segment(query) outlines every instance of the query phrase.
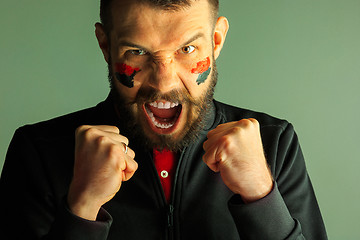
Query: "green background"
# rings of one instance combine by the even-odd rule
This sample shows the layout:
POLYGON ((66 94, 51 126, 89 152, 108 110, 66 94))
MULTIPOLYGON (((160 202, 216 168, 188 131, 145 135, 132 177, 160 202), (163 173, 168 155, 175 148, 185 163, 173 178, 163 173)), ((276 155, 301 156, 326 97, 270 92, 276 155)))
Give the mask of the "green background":
MULTIPOLYGON (((319 202, 330 239, 360 239, 360 193, 359 186, 360 174, 359 147, 360 121, 360 0, 300 0, 248 1, 222 0, 221 13, 228 17, 231 25, 226 44, 218 62, 220 76, 216 94, 217 99, 239 106, 269 113, 293 123, 300 139, 308 168, 319 202)), ((106 66, 94 36, 94 24, 98 19, 98 1, 79 0, 45 1, 6 0, 0 2, 0 114, 0 170, 3 163, 7 147, 16 128, 22 125, 36 122, 94 105, 105 98, 108 92, 107 71, 106 66)))

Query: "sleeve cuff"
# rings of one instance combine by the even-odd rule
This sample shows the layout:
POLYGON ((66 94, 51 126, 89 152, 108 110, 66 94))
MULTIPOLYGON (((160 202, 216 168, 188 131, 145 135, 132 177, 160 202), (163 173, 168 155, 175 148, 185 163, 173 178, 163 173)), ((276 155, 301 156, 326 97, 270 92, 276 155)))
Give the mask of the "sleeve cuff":
POLYGON ((111 216, 105 209, 101 208, 98 214, 96 221, 92 221, 81 218, 73 214, 69 209, 64 200, 61 208, 58 212, 55 222, 54 222, 50 232, 51 239, 60 239, 79 240, 83 239, 90 240, 106 240, 111 226, 112 220, 111 216))
POLYGON ((229 201, 228 206, 236 225, 241 238, 250 239, 285 239, 293 230, 295 226, 295 221, 291 216, 279 191, 276 183, 274 183, 274 189, 265 197, 252 203, 244 204, 240 196, 235 194, 229 201))

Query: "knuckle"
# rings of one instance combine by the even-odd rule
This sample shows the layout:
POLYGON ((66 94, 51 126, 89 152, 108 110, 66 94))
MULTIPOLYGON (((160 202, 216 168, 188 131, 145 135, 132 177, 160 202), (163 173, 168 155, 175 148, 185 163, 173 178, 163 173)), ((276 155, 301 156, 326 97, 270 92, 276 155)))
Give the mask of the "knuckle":
POLYGON ((254 118, 251 118, 247 119, 254 123, 258 123, 258 121, 254 118))
POLYGON ((231 146, 232 142, 230 137, 227 135, 225 135, 220 138, 220 143, 222 143, 223 147, 227 148, 231 146))
POLYGON ((249 118, 249 119, 252 123, 254 125, 257 127, 259 127, 260 124, 259 123, 255 118, 249 118))
POLYGON ((135 160, 131 160, 131 164, 128 164, 127 167, 131 169, 128 169, 133 172, 137 170, 138 168, 138 164, 135 160))
POLYGON ((132 158, 135 158, 135 152, 131 149, 129 147, 129 151, 130 153, 132 158))
POLYGON ((93 137, 98 135, 98 130, 95 128, 90 127, 88 128, 83 130, 83 134, 85 138, 89 138, 87 139, 93 138, 93 137))
POLYGON ((210 150, 212 151, 206 151, 202 158, 203 162, 208 165, 210 164, 210 162, 214 161, 214 150, 210 150))
POLYGON ((113 132, 120 133, 120 131, 118 127, 114 126, 109 126, 113 132))
POLYGON ((77 127, 75 131, 76 135, 78 135, 83 132, 91 126, 86 125, 82 125, 78 127, 77 127))
POLYGON ((203 162, 206 164, 207 164, 208 159, 207 158, 207 154, 205 153, 202 157, 203 162))
POLYGON ((209 141, 205 141, 203 144, 203 149, 206 151, 207 150, 208 142, 209 141))
POLYGON ((254 128, 259 128, 260 124, 259 123, 256 119, 252 118, 247 118, 249 119, 243 119, 239 120, 237 125, 241 128, 247 129, 254 128))
POLYGON ((123 136, 123 141, 127 146, 129 143, 129 141, 127 137, 123 136))
MULTIPOLYGON (((108 138, 105 136, 98 136, 95 141, 98 146, 100 146, 106 144, 108 142, 108 138)), ((92 136, 93 134, 94 133, 89 133, 87 134, 92 136)))
POLYGON ((242 119, 238 121, 239 126, 246 128, 250 126, 252 124, 251 120, 247 119, 242 119))
POLYGON ((134 160, 135 165, 135 169, 138 169, 138 163, 135 161, 134 160))
POLYGON ((230 130, 230 134, 236 134, 236 135, 241 133, 242 129, 241 127, 237 126, 235 127, 234 127, 230 130))

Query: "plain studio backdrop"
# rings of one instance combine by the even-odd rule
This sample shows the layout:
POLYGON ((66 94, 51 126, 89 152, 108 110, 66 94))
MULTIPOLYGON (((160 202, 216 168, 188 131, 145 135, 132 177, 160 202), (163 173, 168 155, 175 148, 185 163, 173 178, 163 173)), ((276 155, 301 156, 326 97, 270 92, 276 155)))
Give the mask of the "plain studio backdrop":
MULTIPOLYGON (((318 199, 330 239, 360 239, 360 191, 359 187, 360 177, 360 143, 359 139, 360 129, 360 1, 354 0, 225 0, 221 3, 221 14, 227 16, 230 22, 230 31, 221 56, 218 60, 219 80, 216 92, 216 99, 238 106, 265 112, 292 122, 298 134, 308 168, 318 199)), ((14 132, 19 126, 44 120, 94 105, 106 98, 108 91, 107 68, 94 36, 94 23, 99 20, 99 1, 77 0, 49 1, 39 0, 27 1, 23 0, 13 1, 8 0, 0 2, 0 80, 0 171, 3 164, 8 145, 14 132)))

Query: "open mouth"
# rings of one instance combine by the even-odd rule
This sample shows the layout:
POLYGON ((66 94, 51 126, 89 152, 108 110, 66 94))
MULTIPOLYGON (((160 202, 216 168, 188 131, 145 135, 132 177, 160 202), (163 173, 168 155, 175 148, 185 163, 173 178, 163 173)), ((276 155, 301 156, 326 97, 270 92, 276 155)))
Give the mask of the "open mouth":
POLYGON ((163 101, 156 101, 149 103, 143 104, 144 112, 146 113, 147 119, 152 129, 156 132, 162 134, 168 134, 172 132, 176 127, 180 116, 182 111, 182 105, 177 102, 171 102, 161 100, 163 101))

